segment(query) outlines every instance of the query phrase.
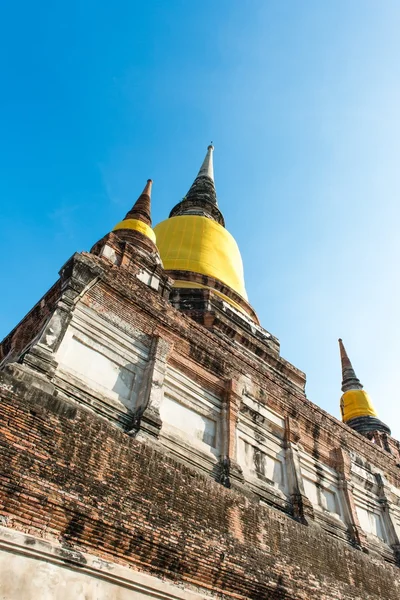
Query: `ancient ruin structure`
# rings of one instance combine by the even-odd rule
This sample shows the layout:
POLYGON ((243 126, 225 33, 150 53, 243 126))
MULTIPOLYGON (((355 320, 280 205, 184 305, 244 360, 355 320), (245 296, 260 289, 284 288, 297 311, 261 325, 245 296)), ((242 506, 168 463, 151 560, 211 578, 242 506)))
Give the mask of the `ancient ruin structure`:
POLYGON ((0 345, 0 594, 2 600, 42 599, 92 600, 144 598, 202 600, 211 599, 398 600, 400 551, 400 447, 375 412, 352 367, 341 340, 340 347, 343 371, 342 423, 305 398, 305 375, 280 356, 279 340, 263 328, 247 298, 239 248, 227 230, 217 202, 210 145, 204 162, 187 196, 172 209, 169 218, 152 228, 150 209, 151 180, 124 219, 88 251, 73 255, 61 269, 59 279, 0 345))

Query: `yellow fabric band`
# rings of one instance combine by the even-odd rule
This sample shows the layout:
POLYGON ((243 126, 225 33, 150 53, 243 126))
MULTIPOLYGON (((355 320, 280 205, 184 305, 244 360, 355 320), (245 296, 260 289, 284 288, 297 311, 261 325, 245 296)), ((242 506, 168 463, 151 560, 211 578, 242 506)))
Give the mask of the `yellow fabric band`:
POLYGON ((141 233, 150 239, 154 243, 156 243, 156 236, 152 228, 145 223, 139 220, 135 219, 125 219, 119 223, 114 227, 113 231, 123 229, 128 229, 137 231, 141 233))
POLYGON ((344 422, 357 417, 366 416, 372 416, 376 418, 377 414, 367 393, 363 390, 348 390, 342 395, 341 404, 342 418, 344 422))

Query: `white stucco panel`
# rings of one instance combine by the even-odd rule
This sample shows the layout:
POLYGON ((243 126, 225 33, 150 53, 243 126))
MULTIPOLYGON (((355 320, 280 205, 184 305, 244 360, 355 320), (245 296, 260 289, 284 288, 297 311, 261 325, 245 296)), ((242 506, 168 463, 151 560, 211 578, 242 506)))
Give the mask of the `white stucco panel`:
POLYGON ((282 491, 286 490, 284 462, 284 452, 278 447, 273 448, 266 446, 262 448, 255 441, 250 441, 249 437, 238 434, 237 457, 238 463, 242 466, 244 473, 253 476, 261 475, 267 479, 272 483, 276 484, 282 491))
POLYGON ((127 400, 131 394, 135 377, 135 371, 127 365, 124 366, 113 360, 101 352, 88 345, 91 341, 80 339, 74 335, 70 335, 62 357, 62 363, 71 371, 77 375, 81 376, 97 390, 112 392, 117 396, 127 400))
POLYGON ((163 398, 160 408, 160 415, 163 422, 162 435, 179 437, 204 452, 210 453, 214 456, 219 455, 221 432, 221 400, 217 395, 183 373, 168 365, 163 388, 163 398))
POLYGON ((216 447, 216 437, 217 425, 216 421, 199 413, 175 400, 168 395, 164 395, 164 399, 161 405, 160 412, 161 418, 164 423, 168 424, 194 441, 200 441, 214 448, 216 447))
POLYGON ((200 594, 183 586, 179 586, 135 570, 105 561, 87 554, 81 556, 81 562, 75 566, 67 563, 61 558, 62 550, 57 543, 51 543, 4 528, 0 527, 0 600, 149 600, 205 600, 210 597, 206 592, 200 594))
POLYGON ((361 526, 363 530, 367 533, 371 534, 379 538, 383 541, 386 541, 387 539, 382 517, 379 513, 366 509, 356 504, 356 509, 358 518, 361 526))
POLYGON ((342 499, 338 481, 338 475, 335 470, 320 462, 310 455, 304 452, 300 452, 300 460, 301 470, 305 492, 308 498, 315 508, 328 513, 339 518, 344 521, 344 512, 342 504, 342 499))
POLYGON ((149 346, 145 346, 146 339, 139 335, 128 335, 88 308, 78 306, 56 354, 56 359, 59 365, 57 375, 75 386, 82 391, 91 393, 98 392, 103 400, 121 404, 128 409, 134 409, 149 356, 149 346))
POLYGON ((265 418, 270 422, 276 425, 280 428, 284 429, 285 425, 284 418, 280 415, 266 406, 246 395, 243 395, 243 403, 251 409, 265 418))

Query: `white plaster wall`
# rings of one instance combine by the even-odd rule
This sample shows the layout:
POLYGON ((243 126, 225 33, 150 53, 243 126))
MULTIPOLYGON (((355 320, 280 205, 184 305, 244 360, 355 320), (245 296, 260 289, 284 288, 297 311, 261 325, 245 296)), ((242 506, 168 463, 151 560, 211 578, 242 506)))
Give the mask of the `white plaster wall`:
POLYGON ((162 436, 174 436, 186 441, 203 452, 210 453, 214 456, 219 456, 220 450, 221 425, 220 421, 221 415, 221 402, 220 398, 175 368, 168 365, 164 382, 163 399, 160 408, 160 415, 163 423, 162 436))
POLYGON ((339 487, 338 476, 336 471, 313 458, 310 454, 300 451, 300 460, 301 470, 305 492, 313 507, 322 512, 328 513, 344 521, 344 512, 343 501, 339 487))
POLYGON ((136 374, 133 366, 120 364, 117 358, 113 359, 105 354, 106 348, 93 348, 95 341, 90 338, 74 333, 72 327, 66 335, 66 337, 62 362, 70 371, 81 377, 89 384, 101 391, 112 392, 114 396, 128 400, 131 394, 136 374))
POLYGON ((362 528, 367 534, 378 538, 386 543, 388 542, 388 537, 382 512, 382 508, 379 499, 379 492, 376 478, 370 465, 363 465, 361 461, 354 455, 351 465, 351 477, 353 484, 353 496, 358 517, 362 528))
POLYGON ((258 474, 263 476, 275 484, 283 491, 286 489, 285 467, 284 460, 285 462, 284 452, 279 445, 270 440, 265 445, 258 442, 243 432, 239 432, 237 440, 237 452, 238 462, 247 476, 257 477, 258 474))
POLYGON ((108 600, 127 600, 131 598, 141 599, 147 597, 141 593, 133 592, 85 574, 56 565, 19 555, 9 555, 0 552, 0 567, 1 571, 0 590, 1 600, 108 600))
POLYGON ((195 441, 199 441, 208 445, 212 448, 216 448, 216 435, 217 425, 216 421, 199 413, 164 394, 164 398, 161 406, 160 413, 162 421, 195 441))
POLYGON ((171 600, 206 600, 211 597, 205 593, 198 593, 188 589, 184 586, 177 586, 152 576, 119 565, 106 562, 90 555, 80 555, 83 559, 81 566, 69 566, 60 557, 62 550, 57 544, 53 544, 0 527, 0 600, 142 600, 146 599, 171 600))
POLYGON ((317 488, 314 482, 306 477, 303 476, 303 482, 304 488, 306 495, 312 504, 319 507, 319 501, 317 488))
POLYGON ((400 511, 397 507, 393 512, 394 512, 394 518, 393 520, 396 533, 398 538, 400 539, 400 511))
POLYGON ((354 500, 357 513, 362 529, 368 534, 377 537, 386 543, 388 542, 388 537, 385 526, 381 508, 376 495, 362 488, 358 485, 354 485, 353 492, 354 500))
POLYGON ((305 492, 308 498, 313 505, 315 507, 341 517, 341 509, 339 499, 339 493, 337 489, 328 489, 324 487, 317 486, 315 482, 306 477, 303 477, 303 481, 305 492))
POLYGON ((259 421, 255 422, 244 410, 240 413, 237 430, 237 453, 236 460, 242 468, 245 478, 258 486, 263 485, 272 488, 281 495, 288 495, 288 489, 285 460, 284 439, 284 420, 281 416, 246 395, 243 398, 243 404, 260 417, 259 421))
POLYGON ((158 290, 160 283, 160 281, 158 277, 144 269, 141 269, 136 276, 140 280, 149 286, 156 290, 158 290))
POLYGON ((386 535, 382 517, 379 513, 373 511, 371 508, 368 510, 356 503, 356 509, 359 521, 362 528, 365 532, 373 535, 377 537, 383 541, 386 541, 386 535))
POLYGON ((122 404, 127 408, 134 409, 149 354, 149 348, 135 334, 128 335, 103 319, 96 313, 86 307, 78 306, 56 355, 56 359, 59 364, 57 375, 70 381, 72 377, 76 386, 79 387, 79 380, 83 384, 82 389, 94 390, 98 392, 104 397, 122 404))
POLYGON ((279 438, 283 438, 285 425, 285 421, 283 417, 263 404, 256 401, 248 395, 243 395, 243 404, 251 409, 257 413, 262 417, 271 425, 275 425, 277 428, 273 428, 275 435, 279 438))
POLYGON ((324 508, 330 512, 340 515, 340 506, 338 498, 338 492, 333 490, 324 488, 322 491, 322 499, 325 504, 324 508))
POLYGON ((400 539, 400 489, 390 485, 390 487, 392 494, 392 500, 391 509, 393 517, 393 521, 396 532, 399 539, 400 539))

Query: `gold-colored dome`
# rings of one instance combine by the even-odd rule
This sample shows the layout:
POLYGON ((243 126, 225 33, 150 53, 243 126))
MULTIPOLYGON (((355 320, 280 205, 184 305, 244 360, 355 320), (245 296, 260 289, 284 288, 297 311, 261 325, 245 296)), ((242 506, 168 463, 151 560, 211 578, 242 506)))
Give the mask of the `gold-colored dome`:
POLYGON ((346 422, 354 418, 365 416, 371 416, 376 417, 377 415, 369 396, 364 390, 360 389, 347 390, 342 396, 340 403, 343 421, 346 422))
POLYGON ((158 249, 165 269, 176 271, 188 271, 215 278, 235 291, 247 301, 247 294, 245 288, 242 259, 236 242, 230 233, 221 225, 208 217, 197 215, 182 215, 172 217, 156 225, 154 229, 156 236, 158 249))

